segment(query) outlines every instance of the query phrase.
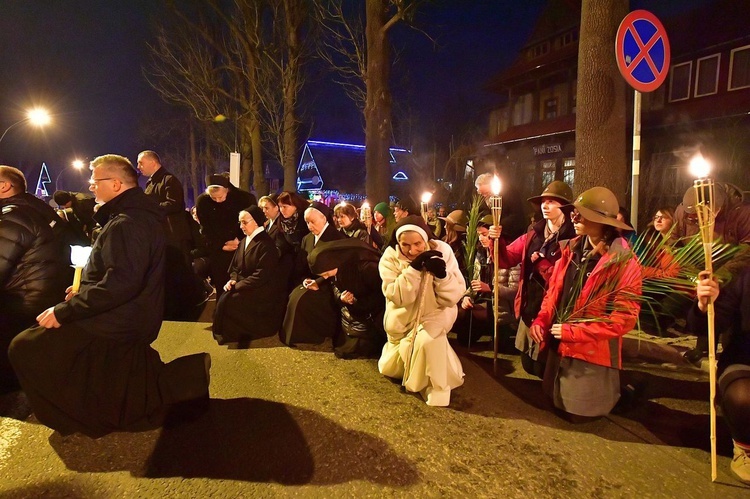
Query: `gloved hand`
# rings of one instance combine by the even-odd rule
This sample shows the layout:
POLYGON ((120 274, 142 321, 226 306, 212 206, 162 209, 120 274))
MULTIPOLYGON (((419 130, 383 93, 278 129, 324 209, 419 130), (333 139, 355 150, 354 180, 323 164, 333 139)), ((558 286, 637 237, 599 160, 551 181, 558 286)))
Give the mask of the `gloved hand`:
POLYGON ((425 262, 434 256, 440 257, 441 253, 436 250, 429 250, 422 253, 415 258, 410 264, 411 267, 418 271, 426 269, 425 262))
POLYGON ((425 269, 439 279, 443 279, 447 276, 446 267, 446 262, 442 258, 442 254, 438 253, 438 255, 431 256, 424 264, 425 269))

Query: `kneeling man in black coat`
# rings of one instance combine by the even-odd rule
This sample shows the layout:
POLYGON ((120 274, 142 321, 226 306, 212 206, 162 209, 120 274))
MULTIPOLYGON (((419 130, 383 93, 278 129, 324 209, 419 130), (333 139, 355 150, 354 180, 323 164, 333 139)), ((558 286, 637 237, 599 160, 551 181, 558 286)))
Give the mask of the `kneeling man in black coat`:
POLYGON ((137 185, 136 172, 127 157, 106 154, 92 161, 90 187, 101 207, 94 217, 103 228, 84 267, 79 292, 75 293, 69 287, 65 301, 43 311, 37 318, 40 326, 20 333, 11 343, 8 356, 38 421, 64 434, 79 432, 95 438, 113 431, 149 429, 161 424, 170 405, 193 400, 208 400, 210 356, 204 353, 182 357, 165 364, 150 345, 157 337, 162 323, 164 296, 165 241, 159 208, 137 185))

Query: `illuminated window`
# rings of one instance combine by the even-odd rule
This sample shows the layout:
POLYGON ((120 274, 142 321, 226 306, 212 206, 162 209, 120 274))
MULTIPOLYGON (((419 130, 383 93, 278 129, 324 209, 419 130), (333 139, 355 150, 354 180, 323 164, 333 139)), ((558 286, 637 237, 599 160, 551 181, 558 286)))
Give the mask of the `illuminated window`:
POLYGON ((673 66, 671 70, 670 87, 669 101, 671 102, 689 99, 690 94, 692 70, 692 61, 673 66))
POLYGON ((550 183, 555 180, 556 160, 547 160, 541 162, 542 186, 546 186, 550 183))
POLYGON ((750 45, 732 50, 730 58, 729 90, 735 90, 750 87, 750 45))
POLYGON ((575 173, 575 158, 566 158, 563 162, 563 180, 566 184, 572 188, 574 187, 575 173))
POLYGON ((716 54, 708 57, 702 58, 697 60, 697 68, 695 92, 695 97, 716 94, 718 90, 718 81, 720 61, 720 55, 716 54))

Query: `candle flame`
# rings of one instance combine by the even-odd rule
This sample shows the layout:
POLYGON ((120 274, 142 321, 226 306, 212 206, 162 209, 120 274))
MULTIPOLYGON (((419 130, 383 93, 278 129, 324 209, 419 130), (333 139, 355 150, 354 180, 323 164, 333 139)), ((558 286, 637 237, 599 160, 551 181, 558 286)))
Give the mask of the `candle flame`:
POLYGON ((497 196, 500 194, 501 190, 501 182, 498 176, 494 175, 492 180, 491 183, 491 191, 493 195, 493 196, 497 196))
POLYGON ((85 267, 92 249, 90 246, 71 245, 71 262, 73 266, 77 268, 81 268, 85 267))
POLYGON ((424 192, 421 197, 421 202, 426 204, 430 202, 431 199, 433 194, 431 192, 427 191, 428 192, 424 192))

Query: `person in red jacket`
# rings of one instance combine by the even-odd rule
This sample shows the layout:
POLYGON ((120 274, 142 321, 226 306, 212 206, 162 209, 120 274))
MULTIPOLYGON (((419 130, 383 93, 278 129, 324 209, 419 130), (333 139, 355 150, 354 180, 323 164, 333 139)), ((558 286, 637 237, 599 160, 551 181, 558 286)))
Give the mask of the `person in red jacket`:
POLYGON ((544 391, 552 400, 556 408, 564 411, 572 422, 580 422, 608 414, 620 398, 619 370, 622 366, 622 336, 635 327, 640 307, 641 270, 637 260, 616 229, 629 230, 625 223, 617 221, 618 203, 614 193, 603 187, 595 187, 586 191, 575 200, 571 216, 577 237, 562 245, 562 255, 555 264, 540 311, 530 328, 529 335, 548 355, 543 381, 544 391))
MULTIPOLYGON (((543 218, 531 226, 528 231, 507 246, 502 238, 499 239, 499 267, 510 268, 521 264, 521 274, 515 299, 515 316, 519 321, 515 345, 521 353, 522 366, 526 372, 541 378, 545 369, 544 356, 539 356, 538 344, 530 340, 528 333, 529 327, 539 311, 541 304, 554 264, 560 257, 559 242, 576 236, 569 214, 572 210, 570 203, 573 197, 573 193, 570 187, 562 181, 552 181, 539 196, 532 197, 527 200, 540 208, 543 218)), ((490 228, 490 238, 498 238, 502 227, 490 228)))

